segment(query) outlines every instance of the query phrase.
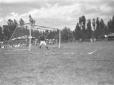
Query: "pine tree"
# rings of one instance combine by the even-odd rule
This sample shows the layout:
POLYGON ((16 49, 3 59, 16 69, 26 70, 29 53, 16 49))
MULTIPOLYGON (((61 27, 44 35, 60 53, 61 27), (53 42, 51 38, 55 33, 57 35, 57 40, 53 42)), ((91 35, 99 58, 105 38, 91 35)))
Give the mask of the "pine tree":
POLYGON ((90 39, 92 35, 91 24, 91 20, 89 19, 87 23, 87 31, 86 29, 87 33, 86 34, 88 39, 90 39))
POLYGON ((100 34, 100 22, 98 17, 97 16, 96 23, 96 28, 95 33, 95 37, 98 38, 100 34))
POLYGON ((81 28, 81 36, 80 36, 83 41, 86 37, 85 38, 86 33, 85 24, 86 24, 86 20, 85 16, 81 16, 79 19, 79 24, 81 28))
POLYGON ((74 33, 75 40, 79 40, 81 37, 81 30, 79 26, 79 23, 77 23, 74 33))
POLYGON ((108 23, 108 27, 109 33, 114 33, 114 15, 112 18, 108 23))

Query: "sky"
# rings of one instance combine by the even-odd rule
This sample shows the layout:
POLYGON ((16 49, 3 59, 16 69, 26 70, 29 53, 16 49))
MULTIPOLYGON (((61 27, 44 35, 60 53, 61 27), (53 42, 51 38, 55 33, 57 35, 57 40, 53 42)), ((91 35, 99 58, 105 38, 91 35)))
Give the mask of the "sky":
POLYGON ((5 24, 7 24, 7 20, 11 18, 12 19, 20 20, 18 19, 23 18, 26 22, 30 22, 29 21, 28 17, 30 13, 36 22, 36 24, 41 25, 53 27, 60 28, 64 28, 65 26, 70 28, 73 29, 75 28, 76 24, 78 21, 79 17, 85 15, 87 19, 97 18, 95 17, 103 18, 106 23, 113 15, 114 13, 114 0, 0 0, 0 25, 5 24))

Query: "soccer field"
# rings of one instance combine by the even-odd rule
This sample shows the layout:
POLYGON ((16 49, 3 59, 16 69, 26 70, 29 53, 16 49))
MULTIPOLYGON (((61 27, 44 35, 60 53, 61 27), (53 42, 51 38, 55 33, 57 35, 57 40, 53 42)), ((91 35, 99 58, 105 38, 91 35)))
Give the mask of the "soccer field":
POLYGON ((101 41, 101 42, 90 43, 88 42, 84 42, 78 43, 80 42, 66 43, 62 44, 60 49, 58 48, 50 47, 49 50, 45 49, 46 48, 40 49, 37 47, 32 47, 31 53, 30 51, 24 50, 6 49, 0 49, 0 85, 114 85, 114 42, 101 41))

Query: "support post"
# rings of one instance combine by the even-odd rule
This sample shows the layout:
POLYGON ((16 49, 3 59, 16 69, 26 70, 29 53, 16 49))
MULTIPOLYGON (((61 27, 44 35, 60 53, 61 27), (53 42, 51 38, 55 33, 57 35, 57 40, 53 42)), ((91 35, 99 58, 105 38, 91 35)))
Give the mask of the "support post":
POLYGON ((31 31, 31 27, 33 26, 30 26, 29 29, 29 51, 31 51, 31 38, 32 40, 31 31))
POLYGON ((61 46, 61 31, 59 29, 59 49, 61 46))

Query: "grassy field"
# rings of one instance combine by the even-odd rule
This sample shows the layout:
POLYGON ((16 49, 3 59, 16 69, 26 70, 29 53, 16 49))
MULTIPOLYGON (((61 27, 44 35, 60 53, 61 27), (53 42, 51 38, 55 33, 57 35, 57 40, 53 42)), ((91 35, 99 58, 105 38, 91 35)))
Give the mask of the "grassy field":
POLYGON ((48 50, 44 48, 42 49, 37 48, 39 47, 33 47, 32 51, 30 52, 25 50, 5 49, 0 49, 0 85, 114 85, 114 42, 108 42, 100 41, 102 42, 98 42, 92 43, 86 42, 78 43, 80 42, 73 43, 68 43, 62 44, 61 48, 52 48, 51 46, 49 50, 48 50))

